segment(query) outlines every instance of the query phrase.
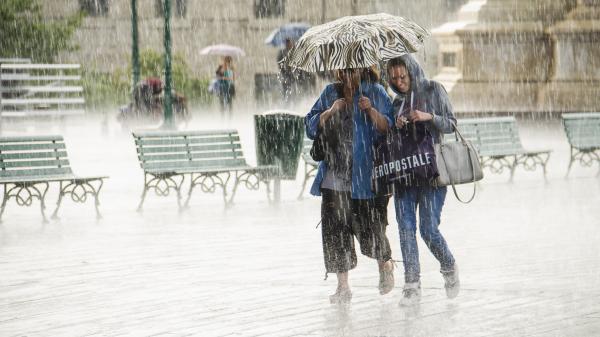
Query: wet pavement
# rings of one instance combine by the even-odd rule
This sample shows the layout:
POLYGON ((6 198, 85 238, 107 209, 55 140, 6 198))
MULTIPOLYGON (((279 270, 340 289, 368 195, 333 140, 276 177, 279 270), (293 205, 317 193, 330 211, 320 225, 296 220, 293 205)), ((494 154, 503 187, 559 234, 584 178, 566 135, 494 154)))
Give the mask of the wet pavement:
MULTIPOLYGON (((142 214, 135 211, 144 183, 131 136, 110 122, 106 132, 93 120, 63 130, 74 172, 109 175, 100 197, 103 219, 96 221, 92 202, 79 206, 65 199, 58 220, 42 225, 37 203, 30 208, 17 207, 13 200, 8 204, 0 231, 0 336, 455 336, 597 336, 600 332, 600 179, 596 175, 599 167, 585 168, 575 165, 568 180, 564 178, 570 149, 559 121, 520 121, 522 139, 526 148, 553 148, 546 183, 540 169, 530 173, 518 168, 511 184, 507 175, 486 175, 472 204, 461 205, 449 191, 440 226, 460 266, 462 289, 456 300, 446 299, 439 267, 420 239, 423 297, 418 307, 399 308, 403 275, 400 262, 396 271, 396 289, 382 297, 377 291, 378 275, 376 263, 360 256, 358 267, 349 274, 354 296, 350 306, 329 305, 327 296, 335 291, 335 275, 324 281, 319 215, 320 199, 309 196, 296 200, 302 180, 282 182, 282 202, 274 207, 267 202, 265 191, 239 190, 234 207, 225 210, 220 194, 193 193, 189 209, 179 214, 174 196, 163 198, 149 195, 142 214)), ((246 156, 255 164, 253 124, 251 114, 227 123, 213 115, 195 118, 189 128, 200 129, 238 127, 246 156)), ((392 203, 388 233, 396 260, 401 259, 392 203)), ((49 192, 49 207, 56 201, 56 187, 49 192)), ((460 187, 459 194, 469 193, 469 187, 460 187)), ((37 128, 37 132, 60 131, 37 128)))

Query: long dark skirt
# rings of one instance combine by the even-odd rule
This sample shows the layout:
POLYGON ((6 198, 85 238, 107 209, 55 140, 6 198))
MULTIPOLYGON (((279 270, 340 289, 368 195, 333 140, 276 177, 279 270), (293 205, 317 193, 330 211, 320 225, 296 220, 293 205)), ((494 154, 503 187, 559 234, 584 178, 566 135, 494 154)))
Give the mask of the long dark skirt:
POLYGON ((357 259, 354 244, 354 236, 358 240, 362 254, 379 261, 386 261, 391 259, 391 249, 386 233, 388 195, 365 200, 351 199, 351 192, 340 192, 322 188, 322 203, 321 207, 322 225, 322 233, 324 260, 327 273, 335 273, 346 272, 356 267, 357 259))

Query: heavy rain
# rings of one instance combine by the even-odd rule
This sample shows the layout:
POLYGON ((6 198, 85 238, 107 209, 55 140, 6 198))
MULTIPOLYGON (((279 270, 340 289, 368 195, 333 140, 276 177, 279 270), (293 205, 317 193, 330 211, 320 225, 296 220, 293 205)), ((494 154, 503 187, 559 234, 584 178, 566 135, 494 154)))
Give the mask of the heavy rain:
POLYGON ((589 0, 0 0, 0 181, 3 193, 0 216, 0 336, 595 336, 600 335, 600 81, 600 1, 589 0))

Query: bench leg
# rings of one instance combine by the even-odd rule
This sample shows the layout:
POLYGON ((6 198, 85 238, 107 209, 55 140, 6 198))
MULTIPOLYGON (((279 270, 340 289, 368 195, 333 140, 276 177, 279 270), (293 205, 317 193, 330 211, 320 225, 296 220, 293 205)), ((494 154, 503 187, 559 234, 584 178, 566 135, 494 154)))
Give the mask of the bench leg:
POLYGON ((68 194, 75 203, 86 203, 88 194, 94 196, 94 205, 96 213, 96 218, 98 219, 102 218, 99 209, 99 194, 103 184, 103 179, 97 179, 98 183, 98 187, 95 187, 92 183, 93 180, 70 180, 65 186, 63 181, 60 182, 60 186, 59 197, 57 202, 57 206, 52 216, 53 219, 58 219, 57 215, 63 198, 68 194))
POLYGON ((137 212, 141 212, 142 210, 143 204, 145 200, 147 194, 148 188, 147 179, 147 175, 145 172, 144 177, 144 188, 142 193, 140 202, 137 208, 137 212))
POLYGON ((159 175, 161 174, 154 175, 149 173, 145 173, 144 178, 144 188, 140 203, 136 211, 141 212, 144 201, 148 191, 153 188, 157 196, 169 196, 171 188, 175 190, 177 195, 177 199, 178 209, 181 210, 181 187, 185 179, 185 175, 175 174, 167 174, 159 175), (177 181, 174 177, 180 177, 182 180, 177 181), (153 176, 148 180, 148 175, 153 176))
POLYGON ((303 196, 308 180, 313 176, 313 172, 318 168, 316 167, 305 163, 305 172, 304 179, 301 190, 299 194, 297 199, 300 200, 304 197, 303 196))
POLYGON ((570 160, 569 162, 567 171, 565 175, 565 178, 567 178, 569 174, 573 164, 575 157, 574 159, 573 148, 572 146, 570 149, 570 160))
POLYGON ((214 193, 219 185, 222 191, 222 194, 225 205, 227 205, 227 185, 230 178, 230 172, 222 172, 220 173, 199 174, 198 176, 194 177, 194 174, 191 174, 191 178, 190 187, 187 198, 184 205, 184 209, 188 207, 192 192, 195 186, 199 185, 201 189, 204 193, 214 193), (224 174, 225 178, 221 177, 220 174, 224 174))
POLYGON ((308 178, 309 180, 308 173, 308 164, 305 163, 304 168, 304 178, 300 192, 297 198, 299 200, 301 200, 303 198, 303 194, 307 183, 308 178))
MULTIPOLYGON (((547 181, 547 164, 549 160, 550 156, 550 153, 545 153, 545 157, 546 158, 540 159, 542 160, 541 164, 542 163, 544 178, 545 181, 547 181)), ((541 154, 542 157, 544 154, 541 154)))
POLYGON ((102 218, 102 216, 99 210, 99 203, 100 205, 99 199, 99 195, 100 191, 103 186, 103 179, 101 179, 98 187, 96 190, 94 195, 95 199, 95 206, 97 220, 102 218))
POLYGON ((8 184, 4 184, 4 194, 0 214, 0 220, 4 212, 7 201, 11 198, 14 197, 19 206, 31 206, 34 199, 38 199, 40 202, 40 209, 43 219, 44 224, 48 223, 48 220, 45 214, 46 205, 45 204, 45 199, 49 186, 48 182, 41 182, 37 183, 24 183, 16 184, 8 189, 8 184), (44 187, 43 192, 35 186, 40 184, 44 187))
POLYGON ((57 205, 51 217, 51 219, 55 220, 59 218, 57 215, 59 209, 64 195, 65 193, 63 190, 63 181, 59 182, 59 197, 58 195, 57 205))
POLYGON ((189 206, 189 201, 190 201, 193 190, 196 185, 195 182, 198 177, 194 178, 194 174, 192 173, 190 176, 190 185, 185 203, 184 204, 183 209, 187 209, 189 206))
POLYGON ((41 205, 41 211, 43 219, 43 223, 45 224, 48 223, 48 220, 45 214, 45 207, 46 209, 45 201, 45 197, 47 192, 49 188, 49 184, 46 182, 43 183, 45 187, 44 191, 41 195, 40 201, 41 205))
POLYGON ((9 198, 8 193, 8 188, 7 184, 3 184, 4 189, 3 194, 3 198, 0 211, 0 223, 2 223, 2 217, 5 210, 6 204, 9 198))
POLYGON ((513 161, 511 166, 510 164, 510 175, 509 182, 513 182, 514 174, 516 169, 517 163, 517 156, 514 156, 514 160, 513 161))
POLYGON ((240 175, 236 172, 235 180, 230 199, 228 200, 226 200, 226 206, 228 207, 232 205, 233 205, 233 201, 239 185, 241 181, 240 178, 247 174, 248 173, 244 173, 240 175))
POLYGON ((261 180, 258 172, 252 172, 245 171, 241 174, 236 171, 235 176, 235 180, 234 185, 232 190, 232 194, 228 202, 227 206, 232 206, 234 198, 238 187, 243 181, 247 189, 254 190, 259 190, 261 180))

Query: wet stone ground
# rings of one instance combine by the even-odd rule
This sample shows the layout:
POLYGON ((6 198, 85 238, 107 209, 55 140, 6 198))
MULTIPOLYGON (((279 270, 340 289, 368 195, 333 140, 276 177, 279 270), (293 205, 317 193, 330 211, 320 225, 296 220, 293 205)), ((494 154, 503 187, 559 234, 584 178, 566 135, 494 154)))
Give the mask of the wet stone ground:
MULTIPOLYGON (((518 169, 513 183, 508 183, 508 174, 486 176, 473 203, 463 206, 449 192, 442 216, 442 230, 461 268, 462 293, 454 301, 445 298, 439 267, 420 240, 423 297, 419 307, 399 308, 403 275, 401 265, 396 271, 397 286, 389 295, 379 296, 376 262, 360 256, 358 267, 349 274, 354 297, 350 306, 329 305, 328 298, 337 284, 333 275, 325 281, 318 224, 320 199, 306 195, 301 201, 296 199, 302 180, 283 182, 282 201, 277 207, 268 204, 264 189, 258 192, 241 189, 233 207, 225 210, 220 196, 195 192, 188 211, 178 214, 174 196, 162 199, 150 194, 142 214, 135 211, 142 189, 143 178, 131 136, 110 122, 104 133, 96 120, 70 126, 63 131, 75 172, 110 174, 101 195, 103 219, 95 220, 92 202, 81 206, 65 200, 58 221, 42 224, 37 205, 27 209, 9 202, 0 231, 0 336, 410 336, 598 336, 600 332, 600 178, 596 177, 598 167, 584 169, 576 165, 569 179, 564 178, 569 156, 569 147, 559 121, 532 121, 520 124, 524 147, 553 149, 546 183, 540 170, 531 173, 518 169)), ((226 123, 214 117, 196 119, 189 128, 200 129, 226 127, 239 127, 246 155, 255 163, 253 130, 251 115, 226 123)), ((396 259, 401 259, 393 208, 390 203, 390 224, 388 232, 396 259)), ((50 189, 49 207, 56 201, 57 189, 50 189)), ((17 129, 13 132, 51 130, 17 129)), ((459 193, 467 194, 470 189, 461 187, 459 193)))

